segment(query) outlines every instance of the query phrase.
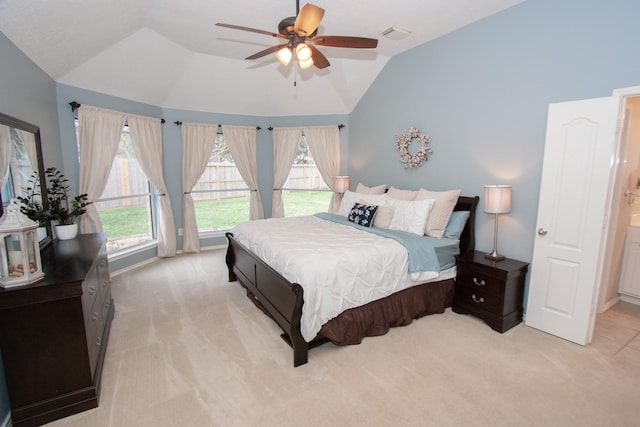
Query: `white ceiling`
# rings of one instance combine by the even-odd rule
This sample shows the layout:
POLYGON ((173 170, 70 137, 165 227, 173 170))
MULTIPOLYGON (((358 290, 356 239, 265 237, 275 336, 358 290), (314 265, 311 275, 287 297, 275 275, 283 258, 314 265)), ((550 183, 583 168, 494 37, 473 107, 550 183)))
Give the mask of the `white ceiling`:
POLYGON ((214 26, 218 22, 250 27, 277 33, 277 25, 283 18, 296 15, 296 0, 245 1, 210 0, 0 0, 0 31, 55 80, 61 83, 167 108, 264 116, 338 114, 349 114, 389 59, 395 55, 516 4, 524 0, 354 0, 346 1, 312 0, 314 4, 326 10, 317 34, 378 38, 380 42, 375 50, 330 48, 319 48, 332 64, 322 71, 314 67, 301 71, 294 62, 285 68, 271 55, 252 61, 242 59, 277 43, 276 39, 265 35, 214 26), (380 33, 392 25, 412 31, 403 41, 383 38, 380 33))

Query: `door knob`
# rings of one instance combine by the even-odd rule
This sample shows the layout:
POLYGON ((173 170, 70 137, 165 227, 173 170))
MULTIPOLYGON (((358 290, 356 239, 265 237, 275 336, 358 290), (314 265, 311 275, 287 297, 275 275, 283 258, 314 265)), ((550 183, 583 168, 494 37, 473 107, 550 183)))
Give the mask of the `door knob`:
POLYGON ((538 229, 537 234, 541 236, 545 236, 547 234, 547 230, 543 228, 539 228, 541 229, 538 229))

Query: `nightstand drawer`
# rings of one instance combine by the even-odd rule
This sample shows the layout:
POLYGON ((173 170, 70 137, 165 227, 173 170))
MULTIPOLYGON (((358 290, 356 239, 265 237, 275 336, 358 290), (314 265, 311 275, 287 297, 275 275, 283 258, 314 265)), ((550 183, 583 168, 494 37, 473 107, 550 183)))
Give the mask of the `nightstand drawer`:
POLYGON ((462 266, 460 266, 458 270, 458 276, 456 280, 462 285, 494 295, 501 295, 503 292, 504 281, 498 279, 479 272, 472 269, 468 269, 462 266))
POLYGON ((490 294, 470 288, 466 286, 461 286, 455 288, 455 300, 456 304, 463 305, 475 310, 478 309, 491 313, 500 314, 501 310, 501 298, 497 295, 490 294))
POLYGON ((453 311, 460 314, 470 314, 478 317, 483 320, 493 329, 502 333, 521 322, 522 318, 522 307, 525 278, 528 267, 527 263, 507 258, 501 261, 494 261, 486 258, 486 253, 476 251, 457 256, 457 274, 454 300, 452 306, 453 311))

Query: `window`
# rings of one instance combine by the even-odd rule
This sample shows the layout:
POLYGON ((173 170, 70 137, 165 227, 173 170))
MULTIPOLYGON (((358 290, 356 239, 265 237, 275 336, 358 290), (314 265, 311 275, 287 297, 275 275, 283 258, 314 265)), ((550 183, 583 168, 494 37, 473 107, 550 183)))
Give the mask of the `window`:
POLYGON ((239 223, 250 219, 250 191, 242 178, 238 169, 225 143, 223 133, 217 133, 214 147, 204 172, 191 192, 195 207, 196 217, 199 232, 227 230, 239 223))
POLYGON ((285 213, 285 217, 295 216, 312 215, 318 212, 327 212, 329 208, 332 195, 331 191, 324 181, 315 163, 307 142, 306 137, 303 135, 293 164, 282 190, 282 194, 285 213))
POLYGON ((124 126, 117 152, 112 165, 106 187, 102 195, 94 204, 99 213, 103 229, 108 234, 107 249, 110 254, 154 240, 156 235, 155 230, 155 216, 157 201, 155 188, 150 184, 135 156, 128 127, 124 126))

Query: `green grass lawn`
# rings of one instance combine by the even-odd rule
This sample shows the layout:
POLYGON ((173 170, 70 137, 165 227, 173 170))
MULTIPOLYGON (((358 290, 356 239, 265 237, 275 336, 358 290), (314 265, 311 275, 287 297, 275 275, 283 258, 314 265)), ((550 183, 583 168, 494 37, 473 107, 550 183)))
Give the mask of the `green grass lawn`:
MULTIPOLYGON (((249 197, 242 197, 219 200, 213 200, 195 201, 195 207, 199 230, 217 230, 228 229, 239 223, 249 220, 249 197)), ((145 207, 134 207, 99 211, 104 230, 108 233, 110 240, 119 239, 139 235, 149 235, 150 225, 149 214, 145 207)), ((302 191, 298 192, 285 192, 283 196, 285 207, 285 216, 311 215, 317 212, 327 212, 332 193, 325 191, 319 191, 307 192, 302 191)))

